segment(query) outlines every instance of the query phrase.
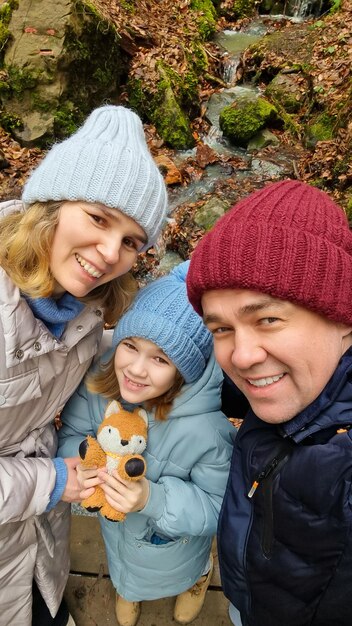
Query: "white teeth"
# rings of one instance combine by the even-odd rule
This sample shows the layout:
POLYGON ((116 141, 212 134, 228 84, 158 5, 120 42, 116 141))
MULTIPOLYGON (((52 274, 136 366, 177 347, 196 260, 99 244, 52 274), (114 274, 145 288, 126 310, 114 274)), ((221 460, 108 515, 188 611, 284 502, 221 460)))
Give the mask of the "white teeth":
POLYGON ((278 381, 279 380, 285 375, 283 374, 275 376, 254 380, 248 379, 248 382, 252 385, 258 387, 263 387, 271 384, 278 381))
POLYGON ((79 263, 84 270, 90 275, 96 278, 100 278, 103 274, 104 273, 99 272, 92 266, 86 262, 86 261, 76 254, 76 258, 79 263))
POLYGON ((130 383, 135 386, 138 387, 144 387, 147 385, 137 383, 130 379, 126 376, 126 378, 129 382, 130 383))

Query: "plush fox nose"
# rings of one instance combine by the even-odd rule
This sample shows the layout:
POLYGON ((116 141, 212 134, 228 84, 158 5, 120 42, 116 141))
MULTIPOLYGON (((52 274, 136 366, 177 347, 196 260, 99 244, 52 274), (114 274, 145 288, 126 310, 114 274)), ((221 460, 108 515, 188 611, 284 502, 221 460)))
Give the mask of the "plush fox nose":
POLYGON ((121 439, 121 445, 124 446, 128 445, 129 441, 124 439, 121 439))

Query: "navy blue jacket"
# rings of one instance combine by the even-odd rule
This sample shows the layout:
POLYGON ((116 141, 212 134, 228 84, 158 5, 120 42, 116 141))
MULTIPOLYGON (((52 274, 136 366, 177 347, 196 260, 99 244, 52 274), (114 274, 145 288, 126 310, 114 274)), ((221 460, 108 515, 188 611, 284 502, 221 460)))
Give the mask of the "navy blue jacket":
POLYGON ((224 593, 241 612, 243 626, 351 626, 352 562, 352 429, 352 348, 342 357, 334 374, 325 388, 315 401, 289 422, 279 425, 267 424, 249 412, 235 440, 230 474, 219 520, 218 543, 221 576, 224 593), (259 484, 252 497, 247 496, 256 480, 259 484))

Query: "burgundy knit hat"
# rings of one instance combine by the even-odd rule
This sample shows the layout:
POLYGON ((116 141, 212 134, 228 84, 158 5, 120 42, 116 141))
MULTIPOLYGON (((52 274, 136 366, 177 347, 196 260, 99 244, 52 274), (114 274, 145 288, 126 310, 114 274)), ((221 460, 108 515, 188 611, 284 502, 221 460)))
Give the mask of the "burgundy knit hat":
POLYGON ((298 181, 286 180, 266 186, 243 199, 221 218, 210 232, 203 237, 193 253, 187 277, 188 297, 195 310, 202 316, 201 297, 207 291, 217 289, 247 289, 261 292, 301 305, 337 322, 352 323, 352 238, 347 219, 342 209, 332 201, 328 195, 313 187, 298 181))

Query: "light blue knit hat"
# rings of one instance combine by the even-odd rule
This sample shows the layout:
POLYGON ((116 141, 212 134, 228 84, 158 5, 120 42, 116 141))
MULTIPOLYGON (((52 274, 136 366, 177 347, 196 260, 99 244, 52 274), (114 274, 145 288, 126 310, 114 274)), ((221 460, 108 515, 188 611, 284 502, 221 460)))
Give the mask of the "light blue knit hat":
POLYGON ((148 149, 141 120, 136 114, 127 108, 120 106, 107 105, 96 109, 91 113, 81 128, 66 140, 53 146, 26 182, 21 199, 28 205, 38 201, 70 201, 81 200, 89 202, 99 202, 111 208, 116 208, 135 220, 144 230, 148 238, 148 242, 144 249, 156 242, 166 216, 167 196, 164 180, 148 149))
POLYGON ((194 382, 202 375, 211 352, 213 343, 211 334, 203 323, 202 319, 193 309, 188 300, 185 281, 189 265, 189 260, 179 265, 167 275, 156 280, 139 291, 131 307, 120 320, 113 333, 113 345, 114 349, 123 339, 130 337, 137 337, 149 340, 159 346, 175 365, 187 383, 194 382))

